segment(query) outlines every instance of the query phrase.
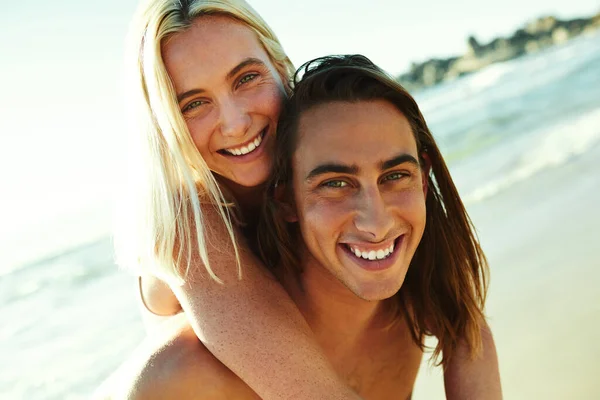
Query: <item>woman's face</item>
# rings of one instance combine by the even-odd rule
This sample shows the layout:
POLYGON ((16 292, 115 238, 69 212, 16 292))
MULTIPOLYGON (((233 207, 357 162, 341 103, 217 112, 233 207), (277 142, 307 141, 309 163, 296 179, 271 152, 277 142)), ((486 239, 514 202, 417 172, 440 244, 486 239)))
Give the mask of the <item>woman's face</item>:
POLYGON ((170 38, 163 44, 162 51, 165 64, 175 88, 178 103, 192 138, 202 157, 212 171, 236 184, 247 187, 256 186, 265 182, 270 172, 272 151, 277 121, 284 92, 282 81, 270 59, 253 31, 241 23, 223 16, 204 16, 197 19, 189 29, 170 38))

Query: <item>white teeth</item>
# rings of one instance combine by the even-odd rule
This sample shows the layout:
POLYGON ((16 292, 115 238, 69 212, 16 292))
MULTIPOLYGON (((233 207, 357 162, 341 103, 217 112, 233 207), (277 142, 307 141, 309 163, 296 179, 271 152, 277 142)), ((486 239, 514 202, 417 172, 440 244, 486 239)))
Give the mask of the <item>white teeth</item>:
POLYGON ((245 155, 252 152, 253 151, 260 146, 261 143, 263 139, 262 133, 252 142, 251 142, 245 146, 239 148, 235 148, 225 149, 226 152, 230 154, 238 156, 241 155, 245 155))
POLYGON ((394 249, 394 244, 392 243, 388 248, 384 249, 375 250, 367 251, 362 251, 356 248, 348 246, 350 250, 356 257, 362 258, 368 260, 381 260, 386 258, 392 254, 394 249))
POLYGON ((388 248, 384 249, 365 251, 360 250, 355 247, 347 246, 350 250, 356 257, 361 258, 372 261, 377 260, 382 260, 390 256, 394 251, 394 242, 388 248))

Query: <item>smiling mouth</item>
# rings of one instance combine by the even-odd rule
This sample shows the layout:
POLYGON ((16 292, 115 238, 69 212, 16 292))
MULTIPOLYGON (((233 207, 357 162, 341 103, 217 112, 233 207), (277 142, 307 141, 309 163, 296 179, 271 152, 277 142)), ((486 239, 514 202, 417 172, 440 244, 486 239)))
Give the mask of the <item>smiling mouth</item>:
POLYGON ((392 256, 397 246, 397 243, 402 236, 400 236, 393 241, 391 245, 377 249, 361 249, 360 245, 355 245, 343 244, 349 252, 357 258, 368 261, 379 261, 384 260, 392 256))
POLYGON ((221 154, 231 156, 244 156, 252 153, 258 149, 261 145, 266 134, 268 127, 265 127, 254 140, 252 140, 239 147, 224 149, 217 151, 221 154))

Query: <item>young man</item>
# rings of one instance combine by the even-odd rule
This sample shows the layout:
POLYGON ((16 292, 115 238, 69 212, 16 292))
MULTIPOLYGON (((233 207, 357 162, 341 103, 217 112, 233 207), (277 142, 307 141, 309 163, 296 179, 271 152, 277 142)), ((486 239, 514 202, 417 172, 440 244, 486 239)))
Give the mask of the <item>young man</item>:
POLYGON ((365 399, 409 398, 421 359, 425 335, 435 335, 439 341, 433 355, 443 357, 447 398, 501 399, 500 383, 495 348, 483 315, 486 287, 487 263, 476 239, 469 219, 437 146, 414 99, 396 82, 361 55, 319 58, 300 69, 303 73, 280 118, 271 186, 259 235, 263 257, 282 282, 309 323, 326 354, 340 375, 365 399))
MULTIPOLYGON (((278 130, 273 174, 259 232, 257 248, 274 275, 278 277, 307 320, 323 350, 342 380, 364 399, 410 399, 423 353, 425 335, 435 335, 439 341, 433 355, 440 356, 445 370, 446 395, 450 399, 501 399, 501 392, 495 348, 483 315, 486 287, 486 261, 442 157, 413 98, 400 86, 362 55, 323 58, 304 65, 302 79, 296 82, 293 96, 286 102, 278 130)), ((146 361, 128 397, 132 398, 255 399, 254 392, 202 347, 188 327, 190 334, 173 335, 183 343, 146 361)))

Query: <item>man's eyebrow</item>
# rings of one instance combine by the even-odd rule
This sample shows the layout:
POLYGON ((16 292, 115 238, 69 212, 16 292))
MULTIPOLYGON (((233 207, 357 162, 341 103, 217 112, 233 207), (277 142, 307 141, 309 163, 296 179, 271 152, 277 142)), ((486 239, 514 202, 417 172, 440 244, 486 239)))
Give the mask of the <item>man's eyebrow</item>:
POLYGON ((347 165, 331 163, 323 164, 318 166, 310 171, 306 178, 307 181, 313 179, 317 176, 328 173, 335 173, 356 174, 359 172, 359 168, 355 165, 347 165))
MULTIPOLYGON (((323 164, 316 167, 310 171, 306 178, 307 181, 315 178, 316 176, 329 173, 341 173, 357 175, 360 170, 358 166, 354 165, 348 165, 332 163, 326 163, 328 164, 323 164)), ((420 164, 411 154, 401 154, 386 161, 382 161, 379 165, 379 168, 383 171, 405 163, 413 164, 418 167, 420 164)))
POLYGON ((409 163, 413 164, 418 167, 420 166, 419 161, 409 154, 402 154, 380 163, 380 169, 383 171, 395 167, 404 163, 409 163))
MULTIPOLYGON (((242 61, 229 71, 226 77, 228 81, 233 78, 239 71, 248 66, 254 65, 257 66, 265 66, 264 62, 258 58, 248 57, 242 61)), ((202 89, 192 89, 177 95, 177 100, 179 103, 188 97, 203 93, 206 90, 202 89)))

